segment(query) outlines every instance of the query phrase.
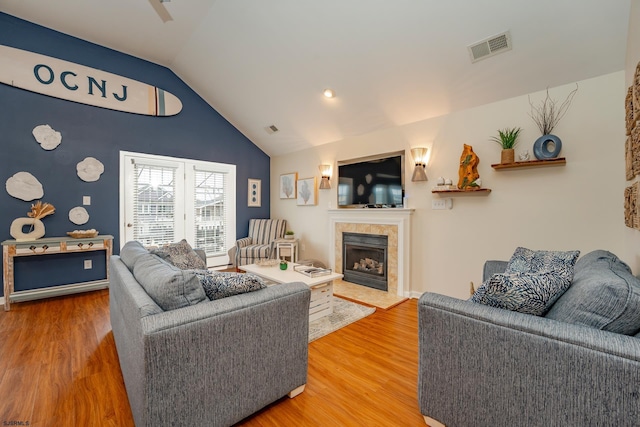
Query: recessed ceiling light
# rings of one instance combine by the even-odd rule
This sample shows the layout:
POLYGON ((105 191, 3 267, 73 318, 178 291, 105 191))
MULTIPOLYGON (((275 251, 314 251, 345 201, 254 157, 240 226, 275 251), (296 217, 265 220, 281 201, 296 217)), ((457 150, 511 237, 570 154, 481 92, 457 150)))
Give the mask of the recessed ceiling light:
POLYGON ((326 88, 328 89, 324 89, 323 94, 326 98, 333 98, 336 96, 334 91, 332 89, 326 88))

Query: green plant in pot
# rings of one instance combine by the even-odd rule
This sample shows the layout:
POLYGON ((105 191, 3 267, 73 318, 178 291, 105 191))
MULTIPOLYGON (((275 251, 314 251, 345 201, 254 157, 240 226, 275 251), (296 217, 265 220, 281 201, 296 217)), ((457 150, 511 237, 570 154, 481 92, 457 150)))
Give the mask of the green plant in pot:
POLYGON ((287 230, 285 233, 285 238, 288 239, 293 239, 295 238, 295 234, 294 231, 290 230, 287 230))
POLYGON ((518 142, 518 138, 522 130, 521 128, 518 127, 514 128, 507 128, 498 130, 498 136, 491 137, 491 141, 498 143, 502 147, 501 158, 501 163, 504 164, 510 163, 514 163, 514 148, 518 142))

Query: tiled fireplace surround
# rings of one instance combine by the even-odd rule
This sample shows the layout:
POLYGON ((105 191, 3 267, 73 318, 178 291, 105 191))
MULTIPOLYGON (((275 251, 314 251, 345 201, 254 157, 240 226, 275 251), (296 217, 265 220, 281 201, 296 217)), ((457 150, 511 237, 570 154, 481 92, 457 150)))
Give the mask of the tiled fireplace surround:
POLYGON ((330 241, 335 243, 330 245, 328 258, 332 269, 337 272, 342 273, 342 232, 348 232, 388 236, 388 272, 388 292, 403 297, 410 292, 409 279, 409 264, 410 230, 412 209, 383 208, 381 209, 335 209, 329 210, 329 225, 330 241))

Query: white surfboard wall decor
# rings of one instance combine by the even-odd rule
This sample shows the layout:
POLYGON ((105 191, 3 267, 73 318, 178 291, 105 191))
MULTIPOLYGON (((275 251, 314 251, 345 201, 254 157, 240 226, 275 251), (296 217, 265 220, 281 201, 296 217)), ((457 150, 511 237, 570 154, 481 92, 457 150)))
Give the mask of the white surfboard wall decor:
POLYGON ((182 103, 175 95, 154 86, 118 75, 40 54, 0 45, 0 83, 61 99, 68 100, 88 105, 132 113, 155 116, 170 116, 178 114, 182 108, 182 103))

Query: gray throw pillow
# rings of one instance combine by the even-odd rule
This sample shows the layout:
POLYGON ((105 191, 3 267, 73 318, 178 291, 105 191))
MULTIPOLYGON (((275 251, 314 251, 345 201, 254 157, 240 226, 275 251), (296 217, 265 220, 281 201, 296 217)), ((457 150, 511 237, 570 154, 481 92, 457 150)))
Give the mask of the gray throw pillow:
POLYGON ((567 291, 553 306, 546 317, 560 321, 592 327, 603 330, 632 336, 640 331, 640 280, 633 275, 629 267, 610 252, 602 250, 596 250, 582 257, 576 265, 573 283, 567 291))
POLYGON ((195 272, 199 279, 206 295, 210 300, 214 300, 266 288, 266 285, 260 277, 250 273, 244 274, 228 272, 204 271, 197 271, 195 272))
POLYGON ((187 241, 184 239, 179 242, 168 244, 161 247, 150 250, 151 253, 157 255, 164 260, 179 268, 184 270, 191 269, 196 269, 207 270, 206 262, 196 253, 187 241))
POLYGON ((120 251, 120 257, 123 262, 128 267, 130 271, 133 271, 133 267, 140 256, 144 255, 149 253, 147 249, 143 247, 141 243, 137 241, 129 241, 124 245, 120 251))
POLYGON ((574 266, 579 255, 579 251, 536 251, 521 247, 515 250, 503 273, 494 274, 481 285, 470 299, 474 302, 499 308, 540 316, 544 315, 557 300, 569 287, 573 278, 574 266))
POLYGON ((155 255, 148 253, 139 257, 136 262, 133 269, 133 275, 151 298, 165 311, 171 310, 199 303, 206 300, 207 298, 198 278, 194 272, 180 269, 164 261, 155 255))

